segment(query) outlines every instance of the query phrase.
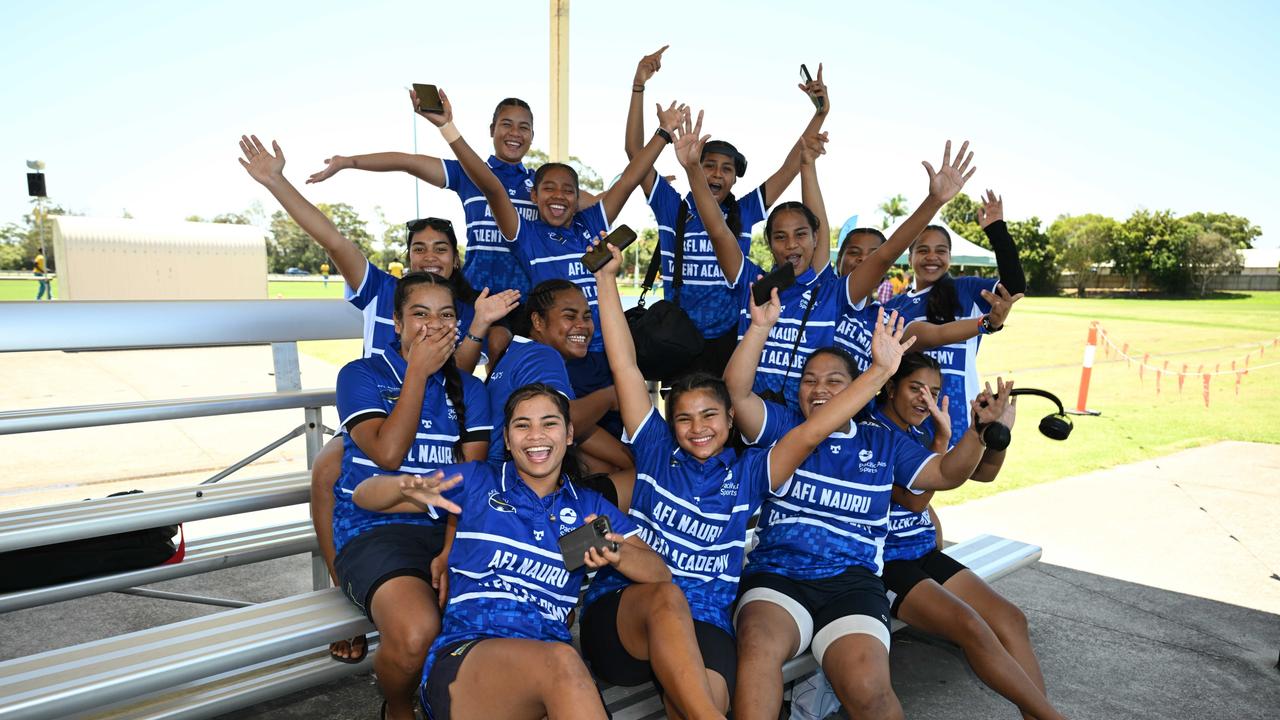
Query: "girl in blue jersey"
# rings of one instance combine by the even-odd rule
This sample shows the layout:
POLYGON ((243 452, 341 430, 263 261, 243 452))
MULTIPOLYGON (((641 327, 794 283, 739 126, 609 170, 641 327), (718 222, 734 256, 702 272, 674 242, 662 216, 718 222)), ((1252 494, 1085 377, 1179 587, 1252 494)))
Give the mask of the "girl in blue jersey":
MULTIPOLYGON (((1003 217, 1002 199, 988 189, 976 218, 990 240, 997 259, 1000 278, 953 277, 949 274, 951 241, 949 233, 942 226, 928 226, 910 245, 910 260, 915 276, 914 288, 892 300, 887 306, 911 320, 925 320, 936 324, 961 319, 970 319, 981 326, 983 334, 998 332, 1003 326, 985 315, 991 312, 991 296, 999 284, 1011 295, 1019 295, 1025 291, 1026 283, 1017 252, 1003 217)), ((976 361, 981 338, 976 337, 931 352, 943 368, 943 392, 949 399, 952 439, 959 437, 968 425, 967 403, 980 391, 976 361)))
MULTIPOLYGON (((398 337, 394 320, 397 278, 373 265, 356 244, 342 235, 333 223, 284 177, 285 156, 277 143, 273 142, 273 156, 255 136, 241 137, 242 165, 254 179, 268 189, 294 221, 324 249, 345 280, 347 298, 364 315, 363 356, 368 357, 388 352, 398 337)), ((450 220, 423 217, 406 224, 407 267, 409 272, 427 271, 448 280, 452 286, 457 314, 457 348, 453 361, 463 373, 471 373, 482 357, 482 350, 505 347, 511 334, 496 324, 521 301, 517 291, 490 292, 487 286, 478 294, 463 275, 456 237, 450 220)), ((312 464, 311 513, 321 554, 335 583, 332 530, 333 490, 341 471, 343 442, 336 436, 324 445, 312 464)), ((363 637, 350 642, 334 643, 332 650, 335 659, 354 662, 363 659, 365 644, 363 637)))
POLYGON ((662 560, 638 536, 638 527, 599 494, 578 484, 567 398, 552 387, 537 384, 519 388, 506 402, 505 435, 513 459, 498 466, 478 462, 443 467, 435 478, 383 476, 368 479, 358 488, 354 499, 361 507, 378 512, 422 512, 439 503, 442 492, 457 517, 457 533, 450 559, 450 596, 441 631, 421 672, 420 698, 434 720, 481 718, 605 718, 605 711, 592 678, 572 645, 568 620, 586 572, 610 566, 635 583, 668 583, 671 576, 662 560), (617 550, 587 551, 584 566, 568 572, 557 544, 559 538, 599 516, 609 518, 617 550), (460 484, 441 483, 445 476, 460 475, 460 484))
POLYGON ((341 590, 377 625, 383 641, 374 665, 391 718, 410 718, 417 674, 440 624, 427 567, 444 545, 444 517, 419 514, 380 514, 360 508, 351 500, 356 487, 367 478, 385 471, 427 473, 442 465, 486 458, 490 427, 488 400, 483 385, 473 375, 460 373, 452 361, 453 329, 457 312, 449 284, 431 273, 406 274, 397 287, 395 321, 399 339, 385 352, 344 365, 337 378, 337 403, 344 443, 341 477, 335 487, 332 535, 336 553, 334 568, 341 590))
MULTIPOLYGON (((682 306, 707 343, 689 371, 703 370, 720 377, 736 344, 739 308, 737 297, 728 288, 692 196, 681 196, 665 178, 651 170, 640 183, 658 225, 658 243, 654 251, 661 254, 664 297, 682 306), (682 245, 682 286, 677 294, 673 287, 677 243, 682 245)), ((763 221, 770 205, 777 200, 799 173, 801 160, 799 141, 779 168, 759 186, 737 198, 733 193, 736 182, 746 173, 747 159, 731 143, 717 140, 701 148, 700 161, 715 203, 744 255, 749 253, 753 225, 763 221)), ((643 147, 645 138, 643 117, 645 85, 660 68, 665 47, 641 59, 634 75, 626 128, 625 147, 628 157, 635 157, 643 147)), ((823 70, 820 64, 816 80, 799 86, 815 104, 815 111, 801 137, 818 133, 831 107, 823 79, 823 70)))
MULTIPOLYGON (((1026 716, 1049 719, 1062 717, 1046 698, 1043 677, 1028 635, 1026 619, 1020 610, 960 563, 943 553, 931 506, 927 507, 933 492, 915 496, 894 488, 884 552, 883 578, 890 597, 892 615, 915 627, 950 640, 961 647, 971 667, 983 682, 1018 706, 1026 716)), ((935 358, 919 353, 908 353, 882 391, 873 414, 881 424, 936 452, 946 452, 950 431, 945 396, 941 395, 941 369, 935 358), (931 433, 924 421, 934 417, 937 434, 931 433), (933 398, 942 397, 941 409, 933 398)), ((987 449, 970 479, 986 483, 996 479, 1006 452, 987 449)), ((1012 429, 1015 419, 1015 403, 1011 401, 998 421, 1012 429)), ((997 395, 1007 395, 1013 384, 997 381, 997 395)), ((992 397, 989 387, 978 395, 979 404, 992 397)))
MULTIPOLYGON (((755 366, 780 314, 777 294, 763 307, 752 304, 752 323, 725 371, 738 428, 756 444, 767 445, 781 439, 771 452, 770 465, 798 466, 783 495, 766 501, 758 528, 759 545, 748 555, 735 622, 738 633, 738 684, 734 699, 735 718, 775 718, 782 698, 781 665, 810 646, 841 701, 854 717, 902 718, 901 708, 889 682, 889 603, 879 576, 892 487, 898 485, 913 493, 957 487, 971 475, 982 454, 981 439, 972 431, 952 450, 940 456, 874 422, 852 421, 893 373, 905 348, 902 321, 890 315, 891 334, 878 321, 873 332, 873 365, 861 375, 849 354, 830 346, 812 354, 803 369, 798 411, 763 400, 751 390, 755 366), (785 443, 799 427, 803 444, 785 443)), ((987 407, 975 410, 983 420, 999 418, 1007 398, 995 398, 987 407)))
MULTIPOLYGON (((581 262, 582 256, 601 232, 607 230, 635 188, 673 137, 672 133, 687 113, 686 107, 673 104, 661 112, 659 130, 625 168, 617 181, 589 204, 582 204, 577 173, 572 167, 559 163, 546 163, 536 170, 530 197, 537 210, 537 219, 528 219, 518 212, 507 191, 488 166, 473 151, 452 124, 452 106, 445 93, 440 91, 444 112, 426 116, 438 128, 455 153, 462 167, 485 195, 502 236, 512 241, 512 249, 518 259, 526 264, 533 285, 552 279, 569 280, 580 287, 595 315, 596 294, 595 279, 581 262)), ((581 394, 611 384, 597 323, 585 357, 567 365, 575 389, 581 394)))

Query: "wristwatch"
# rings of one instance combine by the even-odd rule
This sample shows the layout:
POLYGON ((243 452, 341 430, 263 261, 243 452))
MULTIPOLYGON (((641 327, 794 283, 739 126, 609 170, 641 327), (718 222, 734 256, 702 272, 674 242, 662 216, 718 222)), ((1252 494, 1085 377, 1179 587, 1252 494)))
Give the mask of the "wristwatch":
POLYGON ((990 319, 990 315, 983 315, 980 325, 980 334, 993 334, 1002 330, 1004 326, 1002 325, 998 327, 992 325, 990 319))

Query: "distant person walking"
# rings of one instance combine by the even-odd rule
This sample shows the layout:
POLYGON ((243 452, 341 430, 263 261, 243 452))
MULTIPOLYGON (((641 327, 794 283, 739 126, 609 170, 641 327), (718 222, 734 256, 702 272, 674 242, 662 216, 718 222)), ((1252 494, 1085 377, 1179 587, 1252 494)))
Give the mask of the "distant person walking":
POLYGON ((325 262, 320 265, 320 273, 322 276, 323 282, 323 286, 327 288, 328 281, 330 272, 330 266, 328 262, 325 262))
POLYGON ((53 298, 50 279, 47 272, 44 250, 42 246, 33 261, 33 274, 37 280, 38 284, 38 289, 36 299, 38 301, 42 299, 52 300, 53 298))
POLYGON ((877 289, 877 300, 882 305, 888 303, 895 295, 892 282, 889 276, 885 275, 877 289))

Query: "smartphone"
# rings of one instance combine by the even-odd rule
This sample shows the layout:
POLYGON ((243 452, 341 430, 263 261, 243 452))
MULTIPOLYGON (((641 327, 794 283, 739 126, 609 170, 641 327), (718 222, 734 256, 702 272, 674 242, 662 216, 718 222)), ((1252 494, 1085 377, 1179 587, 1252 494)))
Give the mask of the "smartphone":
MULTIPOLYGON (((800 67, 801 75, 802 79, 807 83, 811 83, 813 79, 808 70, 806 65, 803 62, 800 67)), ((822 111, 824 103, 824 99, 819 97, 811 97, 811 99, 817 109, 822 111)))
POLYGON ((789 263, 783 263, 763 278, 755 283, 752 289, 754 302, 759 307, 771 300, 771 291, 776 288, 780 293, 795 283, 794 267, 789 263))
POLYGON ((616 246, 620 250, 625 250, 637 237, 636 233, 628 226, 624 224, 614 229, 601 243, 584 254, 581 260, 583 264, 590 272, 595 273, 613 257, 605 246, 606 243, 616 246))
POLYGON ((417 109, 421 112, 434 113, 444 113, 444 108, 437 87, 430 84, 413 83, 413 89, 417 96, 418 105, 417 109))
POLYGON ((608 517, 601 515, 591 521, 559 538, 558 543, 566 569, 572 572, 585 565, 584 556, 588 549, 593 547, 599 550, 608 549, 613 552, 618 551, 618 544, 604 538, 612 531, 608 517))

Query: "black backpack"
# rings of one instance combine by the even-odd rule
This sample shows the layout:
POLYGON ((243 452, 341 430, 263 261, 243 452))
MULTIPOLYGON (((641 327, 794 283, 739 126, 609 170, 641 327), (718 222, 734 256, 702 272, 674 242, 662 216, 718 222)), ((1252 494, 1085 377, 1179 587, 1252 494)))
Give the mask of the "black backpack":
POLYGON ((656 278, 661 260, 660 243, 656 244, 645 277, 640 298, 636 306, 625 313, 636 350, 637 365, 647 380, 656 381, 668 380, 683 374, 703 351, 705 342, 696 326, 679 304, 683 278, 683 254, 684 232, 689 210, 682 205, 682 211, 676 222, 674 272, 672 283, 674 300, 659 299, 650 307, 645 306, 645 297, 652 288, 656 278))

